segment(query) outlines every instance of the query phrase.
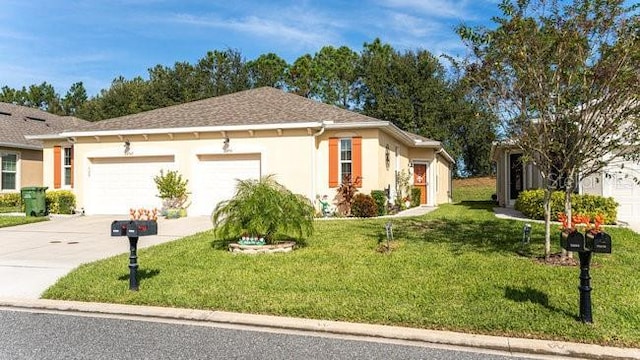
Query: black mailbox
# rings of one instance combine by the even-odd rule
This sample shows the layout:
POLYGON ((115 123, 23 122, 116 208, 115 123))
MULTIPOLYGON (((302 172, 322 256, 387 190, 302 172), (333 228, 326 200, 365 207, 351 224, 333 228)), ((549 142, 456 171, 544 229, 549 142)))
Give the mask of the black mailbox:
POLYGON ((157 235, 157 222, 154 220, 122 220, 118 221, 113 221, 111 225, 111 236, 122 236, 135 237, 151 235, 157 235))
POLYGON ((585 238, 583 234, 577 231, 567 232, 563 231, 561 234, 561 247, 566 250, 572 252, 583 252, 590 250, 586 247, 585 238))
POLYGON ((609 234, 600 231, 595 233, 587 232, 585 236, 586 240, 586 246, 592 251, 596 253, 612 253, 612 246, 611 237, 609 234))

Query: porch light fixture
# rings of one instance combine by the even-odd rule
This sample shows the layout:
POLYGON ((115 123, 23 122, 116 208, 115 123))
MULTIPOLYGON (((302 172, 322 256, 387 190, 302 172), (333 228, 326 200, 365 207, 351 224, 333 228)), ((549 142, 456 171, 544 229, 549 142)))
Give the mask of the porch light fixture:
POLYGON ((413 168, 414 166, 413 161, 409 161, 408 166, 409 168, 413 168))
POLYGON ((124 141, 124 155, 131 155, 134 153, 131 150, 131 144, 129 140, 128 139, 124 141))
POLYGON ((230 139, 227 137, 226 136, 223 142, 223 146, 222 148, 225 153, 229 152, 231 151, 230 144, 230 139))
POLYGON ((386 169, 388 170, 390 166, 390 149, 388 144, 387 143, 385 150, 385 159, 386 169))

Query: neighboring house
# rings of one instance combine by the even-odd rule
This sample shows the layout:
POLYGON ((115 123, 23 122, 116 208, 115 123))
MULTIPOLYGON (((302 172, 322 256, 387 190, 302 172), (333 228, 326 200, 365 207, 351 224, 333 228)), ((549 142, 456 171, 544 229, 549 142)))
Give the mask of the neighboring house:
MULTIPOLYGON (((23 186, 43 186, 43 146, 41 140, 27 139, 24 137, 30 135, 51 134, 59 133, 67 129, 76 128, 88 122, 74 117, 52 115, 42 110, 0 102, 0 154, 1 158, 0 179, 0 193, 13 192, 19 192, 23 186)), ((71 146, 68 151, 58 156, 59 165, 55 170, 67 175, 66 182, 70 188, 73 181, 71 168, 73 164, 69 162, 71 158, 71 146)))
MULTIPOLYGON (((578 183, 578 193, 599 195, 613 198, 619 203, 618 212, 618 220, 628 223, 637 221, 640 216, 640 185, 634 178, 640 179, 640 163, 621 159, 611 162, 609 166, 597 174, 587 177, 578 183)), ((520 192, 528 189, 541 188, 543 184, 539 171, 530 163, 525 164, 521 161, 522 151, 516 147, 504 144, 494 145, 491 156, 496 163, 496 194, 499 205, 503 207, 512 207, 520 192)))
POLYGON ((264 87, 92 123, 72 131, 32 137, 44 142, 44 184, 52 188, 58 180, 54 175, 56 155, 72 142, 74 159, 73 178, 77 204, 88 214, 127 214, 130 208, 159 208, 161 204, 153 178, 162 170, 178 170, 189 182, 189 215, 210 215, 218 202, 232 197, 237 179, 255 178, 274 173, 277 180, 291 190, 313 199, 326 195, 333 199, 344 175, 349 174, 360 179, 359 191, 368 194, 373 190, 389 188, 393 197, 397 184, 397 173, 403 170, 413 173, 413 184, 423 189, 422 204, 435 205, 451 201, 451 171, 453 160, 440 143, 401 130, 393 124, 275 89, 264 87))

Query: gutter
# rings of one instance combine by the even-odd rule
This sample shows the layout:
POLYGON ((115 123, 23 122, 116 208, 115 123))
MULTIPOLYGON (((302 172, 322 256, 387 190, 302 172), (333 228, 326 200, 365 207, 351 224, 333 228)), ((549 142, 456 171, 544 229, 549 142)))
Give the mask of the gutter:
MULTIPOLYGON (((309 197, 313 202, 315 200, 315 196, 317 192, 316 183, 317 156, 316 147, 316 139, 320 136, 325 132, 326 128, 325 123, 323 122, 319 131, 313 134, 312 135, 311 152, 312 156, 311 167, 311 193, 309 197)), ((315 208, 315 201, 314 206, 315 208)))

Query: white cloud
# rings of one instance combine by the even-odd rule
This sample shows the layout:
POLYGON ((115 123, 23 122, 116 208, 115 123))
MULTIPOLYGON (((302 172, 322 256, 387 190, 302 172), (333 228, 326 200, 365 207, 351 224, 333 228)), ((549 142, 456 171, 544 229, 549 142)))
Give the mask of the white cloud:
POLYGON ((419 12, 423 15, 444 18, 450 18, 463 19, 468 18, 471 16, 468 12, 468 1, 434 0, 379 0, 380 5, 392 8, 411 10, 419 12))

